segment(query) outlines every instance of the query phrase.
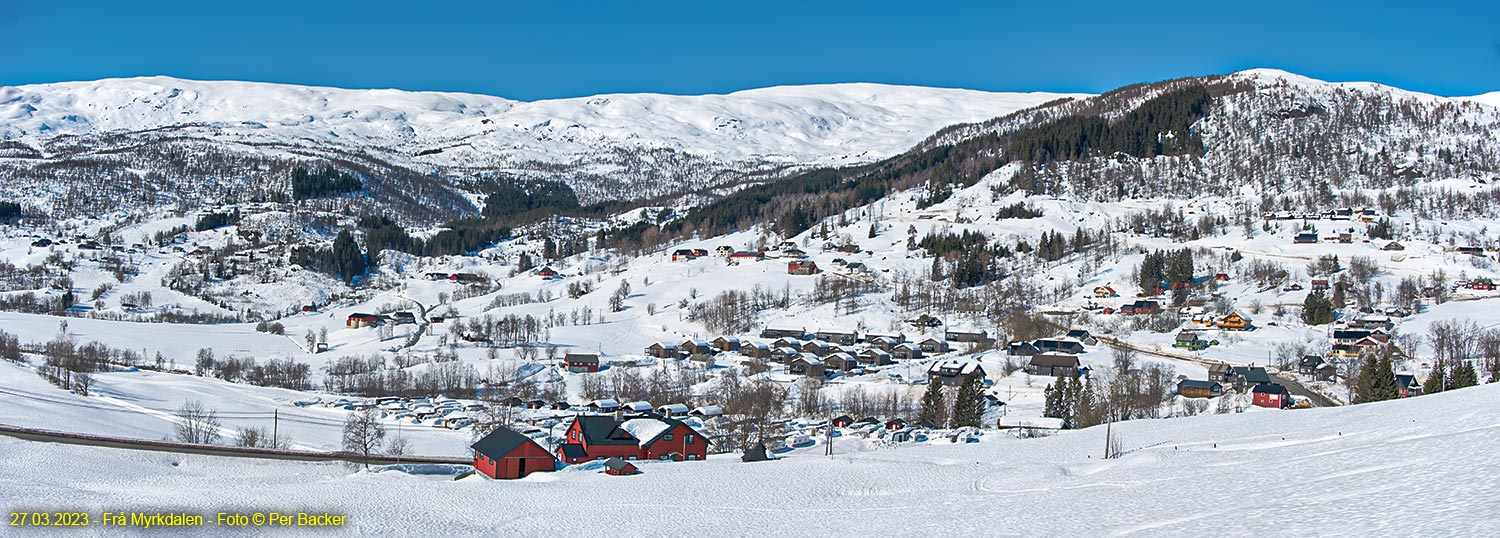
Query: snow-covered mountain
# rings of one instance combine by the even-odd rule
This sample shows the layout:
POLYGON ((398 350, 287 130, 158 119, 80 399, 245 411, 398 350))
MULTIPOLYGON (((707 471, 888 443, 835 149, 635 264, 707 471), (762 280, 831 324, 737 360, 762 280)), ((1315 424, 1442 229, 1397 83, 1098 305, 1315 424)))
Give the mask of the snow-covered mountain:
MULTIPOLYGON (((227 160, 280 160, 288 157, 357 158, 422 174, 445 175, 460 180, 480 175, 561 180, 573 188, 583 202, 645 198, 726 185, 748 178, 776 176, 788 168, 870 162, 900 152, 946 125, 993 118, 1064 96, 1050 93, 994 93, 968 90, 863 84, 775 87, 718 95, 624 94, 526 102, 473 94, 341 89, 246 82, 211 82, 151 77, 0 87, 0 157, 29 158, 29 163, 10 163, 16 167, 63 161, 113 162, 112 171, 157 172, 198 180, 200 174, 175 167, 170 156, 154 155, 152 145, 167 153, 226 153, 227 160)), ((255 166, 232 168, 207 176, 255 176, 255 166)))

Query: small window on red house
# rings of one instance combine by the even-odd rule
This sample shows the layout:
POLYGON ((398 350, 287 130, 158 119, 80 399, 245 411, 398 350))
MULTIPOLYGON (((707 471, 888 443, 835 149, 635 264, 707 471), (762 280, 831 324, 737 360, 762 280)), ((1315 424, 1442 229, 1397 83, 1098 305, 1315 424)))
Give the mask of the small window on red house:
POLYGON ((694 436, 690 434, 685 436, 685 443, 688 444, 694 444, 694 436))
POLYGON ((674 437, 672 434, 667 434, 663 437, 665 441, 672 441, 674 437))

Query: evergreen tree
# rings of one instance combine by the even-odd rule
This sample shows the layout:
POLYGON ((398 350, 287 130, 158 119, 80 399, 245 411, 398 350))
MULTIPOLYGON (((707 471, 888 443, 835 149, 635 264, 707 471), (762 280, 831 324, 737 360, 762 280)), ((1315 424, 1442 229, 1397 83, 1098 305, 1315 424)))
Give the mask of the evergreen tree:
POLYGON ((330 256, 329 265, 333 268, 335 273, 346 282, 350 282, 356 277, 366 274, 367 264, 364 255, 348 230, 342 230, 334 241, 330 256))
POLYGON ((1053 418, 1064 418, 1062 406, 1064 386, 1064 381, 1060 378, 1054 383, 1047 385, 1044 394, 1045 394, 1044 417, 1053 418))
POLYGON ((983 396, 983 381, 979 375, 970 376, 959 388, 952 415, 952 426, 957 427, 963 427, 967 426, 978 427, 982 425, 984 412, 986 408, 986 403, 983 396))
POLYGON ((1394 399, 1399 397, 1399 389, 1396 381, 1391 354, 1388 350, 1380 354, 1373 377, 1376 401, 1394 399))
POLYGON ((1302 320, 1309 325, 1319 325, 1331 323, 1335 317, 1334 306, 1326 297, 1322 292, 1310 292, 1304 301, 1302 313, 1302 320))
POLYGON ((1429 394, 1441 392, 1445 390, 1447 381, 1446 366, 1444 362, 1439 359, 1434 366, 1431 372, 1423 384, 1423 394, 1429 394))
POLYGON ((1458 364, 1452 369, 1452 380, 1451 384, 1452 388, 1462 388, 1474 386, 1478 384, 1478 375, 1471 361, 1465 360, 1460 360, 1458 364))
POLYGON ((1374 355, 1368 354, 1361 359, 1361 366, 1355 384, 1355 397, 1353 403, 1366 403, 1380 400, 1377 396, 1377 389, 1376 372, 1379 368, 1379 362, 1374 355))
POLYGON ((870 238, 876 238, 878 233, 877 230, 877 225, 871 223, 867 237, 870 238))
POLYGON ((918 416, 918 420, 927 420, 940 427, 945 423, 944 410, 944 400, 941 381, 934 379, 929 382, 921 400, 921 408, 918 416))

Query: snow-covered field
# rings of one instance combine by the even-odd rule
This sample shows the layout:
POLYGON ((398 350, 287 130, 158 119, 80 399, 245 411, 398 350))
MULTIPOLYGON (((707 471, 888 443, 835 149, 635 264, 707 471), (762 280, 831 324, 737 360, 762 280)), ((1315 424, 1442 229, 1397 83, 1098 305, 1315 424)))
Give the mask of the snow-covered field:
MULTIPOLYGON (((611 477, 591 465, 510 481, 361 471, 337 464, 309 464, 161 454, 31 443, 0 438, 0 504, 10 509, 83 510, 184 510, 211 516, 221 510, 325 511, 350 516, 348 533, 375 535, 510 536, 809 535, 1222 536, 1389 536, 1492 536, 1500 527, 1491 515, 1500 496, 1500 456, 1485 448, 1500 442, 1500 420, 1490 410, 1500 404, 1500 384, 1429 396, 1353 407, 1290 411, 1255 410, 1241 414, 1124 422, 1112 426, 1128 451, 1119 459, 1103 460, 1104 427, 1023 440, 992 432, 980 443, 949 445, 943 440, 928 445, 862 450, 858 441, 840 441, 835 457, 799 453, 777 461, 745 464, 732 457, 714 457, 703 463, 643 463, 641 476, 611 477)), ((97 526, 68 534, 119 535, 97 526)), ((211 525, 184 534, 223 535, 211 525)))

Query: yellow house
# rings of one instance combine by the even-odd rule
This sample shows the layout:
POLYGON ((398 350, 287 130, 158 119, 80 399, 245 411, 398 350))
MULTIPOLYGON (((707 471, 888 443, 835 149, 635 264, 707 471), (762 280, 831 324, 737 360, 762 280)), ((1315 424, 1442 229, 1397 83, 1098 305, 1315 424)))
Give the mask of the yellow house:
POLYGON ((1251 325, 1251 320, 1237 312, 1231 312, 1217 321, 1216 326, 1221 329, 1240 331, 1247 330, 1251 325))

